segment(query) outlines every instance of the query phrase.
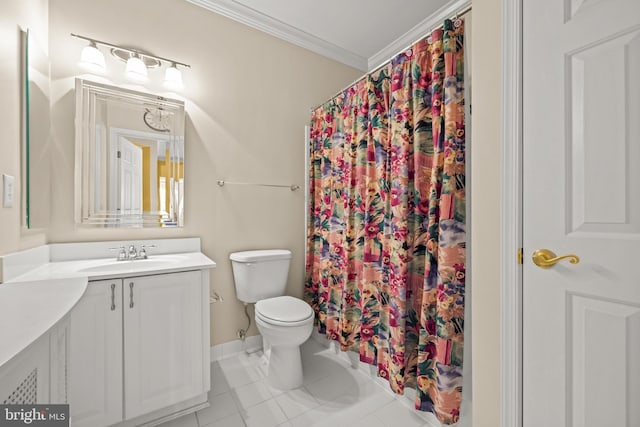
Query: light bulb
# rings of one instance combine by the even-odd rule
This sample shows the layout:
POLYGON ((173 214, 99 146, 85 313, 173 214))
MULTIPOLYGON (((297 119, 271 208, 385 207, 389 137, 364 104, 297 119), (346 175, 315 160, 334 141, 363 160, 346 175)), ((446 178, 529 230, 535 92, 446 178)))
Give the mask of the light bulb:
POLYGON ((176 63, 172 63, 170 67, 166 69, 165 74, 164 85, 166 89, 173 90, 179 90, 183 89, 183 84, 182 75, 181 71, 177 68, 176 63))
POLYGON ((127 78, 135 82, 144 82, 148 79, 147 68, 143 61, 137 56, 131 56, 127 61, 125 71, 127 78))
POLYGON ((80 65, 87 70, 94 73, 104 73, 106 69, 105 60, 103 53, 98 50, 96 45, 94 41, 90 41, 90 45, 84 47, 81 53, 80 65))

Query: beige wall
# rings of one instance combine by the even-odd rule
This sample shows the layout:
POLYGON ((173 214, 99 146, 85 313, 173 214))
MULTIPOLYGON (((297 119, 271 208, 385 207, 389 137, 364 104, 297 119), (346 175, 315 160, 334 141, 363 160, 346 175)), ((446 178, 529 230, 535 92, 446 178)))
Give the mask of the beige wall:
POLYGON ((472 322, 473 332, 472 339, 473 427, 498 427, 500 416, 500 279, 501 199, 501 155, 502 149, 501 128, 502 124, 501 113, 502 86, 501 5, 501 0, 481 0, 473 3, 472 53, 473 71, 472 97, 473 101, 471 152, 471 230, 471 250, 472 322))
POLYGON ((0 126, 2 133, 0 140, 0 174, 14 175, 16 184, 13 209, 0 207, 0 255, 45 243, 45 234, 41 231, 27 231, 22 229, 21 204, 20 196, 22 187, 21 172, 21 109, 20 28, 30 30, 33 38, 46 47, 48 30, 47 14, 48 4, 47 0, 2 0, 0 7, 0 126))
MULTIPOLYGON (((227 185, 222 189, 215 184, 217 179, 305 185, 305 161, 304 126, 309 122, 309 108, 320 102, 362 73, 180 0, 55 0, 50 5, 49 33, 52 80, 51 88, 53 133, 52 186, 56 191, 52 199, 49 241, 57 242, 197 236, 202 238, 203 251, 219 264, 212 274, 212 288, 225 297, 223 302, 212 305, 212 345, 236 339, 236 330, 247 325, 241 304, 236 300, 229 257, 229 252, 255 248, 288 248, 294 252, 287 293, 301 297, 303 286, 304 254, 304 191, 227 185), (71 32, 118 44, 136 47, 190 64, 192 68, 184 72, 187 119, 186 129, 185 224, 184 229, 128 230, 78 228, 73 221, 74 113, 73 78, 82 72, 76 65, 84 43, 69 36, 71 32)), ((124 64, 107 59, 110 70, 103 78, 121 84, 124 64)), ((162 77, 152 73, 152 79, 155 83, 162 77)), ((249 335, 257 333, 254 326, 249 335)))

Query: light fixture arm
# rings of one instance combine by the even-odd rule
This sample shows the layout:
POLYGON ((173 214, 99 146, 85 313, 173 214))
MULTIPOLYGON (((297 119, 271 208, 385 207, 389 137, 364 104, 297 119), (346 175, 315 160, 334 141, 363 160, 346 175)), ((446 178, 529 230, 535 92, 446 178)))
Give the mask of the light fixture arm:
POLYGON ((191 68, 191 66, 187 64, 171 59, 149 54, 129 47, 124 47, 110 43, 91 38, 77 34, 71 33, 71 36, 88 41, 93 44, 97 44, 117 49, 128 52, 135 55, 142 56, 155 59, 159 61, 166 62, 173 65, 179 65, 184 67, 191 68))

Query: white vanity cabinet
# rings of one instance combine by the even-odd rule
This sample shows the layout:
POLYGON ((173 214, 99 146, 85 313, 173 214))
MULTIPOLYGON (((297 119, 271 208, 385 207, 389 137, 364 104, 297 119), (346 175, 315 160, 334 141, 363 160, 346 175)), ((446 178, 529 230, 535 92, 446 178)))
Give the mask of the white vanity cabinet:
POLYGON ((202 341, 202 292, 199 285, 201 272, 188 272, 135 278, 124 280, 124 376, 125 418, 129 419, 191 398, 203 392, 204 384, 202 341))
POLYGON ((122 386, 123 382, 122 333, 122 279, 89 282, 85 293, 71 313, 69 400, 73 426, 104 426, 114 424, 122 420, 122 386))
MULTIPOLYGON (((209 347, 208 271, 188 271, 182 272, 90 282, 86 293, 71 313, 70 388, 69 400, 73 426, 105 426, 128 421, 190 400, 206 393, 209 388, 209 361, 207 356, 209 347)), ((155 418, 168 414, 166 410, 155 418)))

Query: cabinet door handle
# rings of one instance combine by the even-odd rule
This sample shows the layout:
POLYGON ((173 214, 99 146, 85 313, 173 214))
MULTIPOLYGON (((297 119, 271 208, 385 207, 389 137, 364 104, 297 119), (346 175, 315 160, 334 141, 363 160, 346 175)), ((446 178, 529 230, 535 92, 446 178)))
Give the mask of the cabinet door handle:
POLYGON ((111 284, 111 311, 114 311, 116 307, 115 302, 115 289, 116 285, 115 284, 111 284))
POLYGON ((132 308, 134 307, 133 294, 134 281, 129 283, 130 291, 130 303, 129 307, 132 308))

